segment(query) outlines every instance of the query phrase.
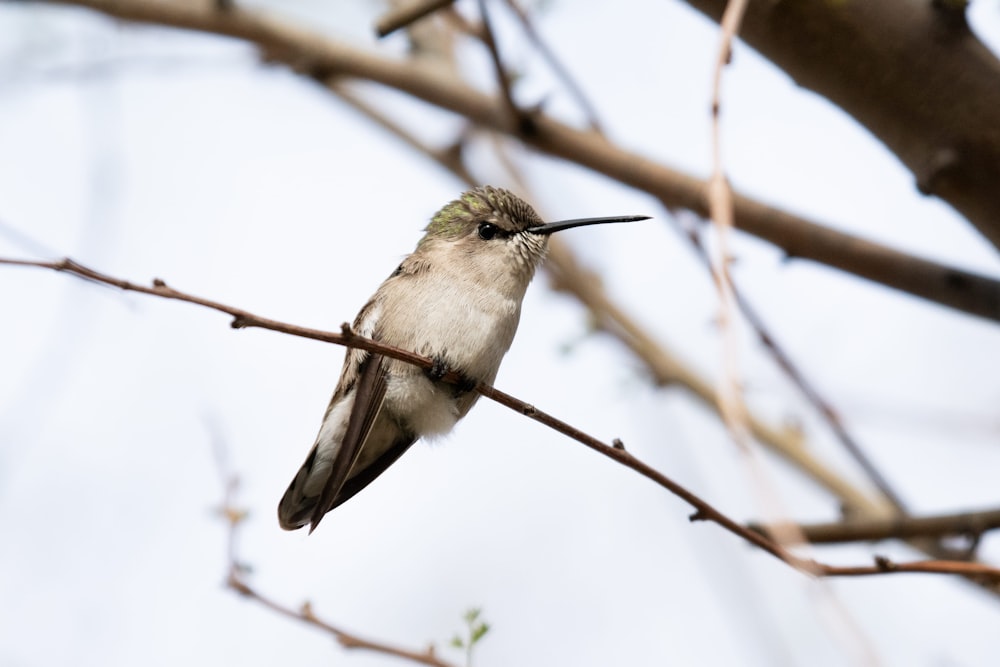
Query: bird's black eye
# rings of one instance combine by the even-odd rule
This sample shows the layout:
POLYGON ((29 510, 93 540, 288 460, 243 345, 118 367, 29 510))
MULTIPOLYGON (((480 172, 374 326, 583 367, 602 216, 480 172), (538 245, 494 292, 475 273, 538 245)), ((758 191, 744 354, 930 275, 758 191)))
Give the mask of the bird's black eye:
POLYGON ((478 236, 484 240, 490 240, 496 237, 500 231, 496 225, 488 222, 481 222, 478 227, 478 236))

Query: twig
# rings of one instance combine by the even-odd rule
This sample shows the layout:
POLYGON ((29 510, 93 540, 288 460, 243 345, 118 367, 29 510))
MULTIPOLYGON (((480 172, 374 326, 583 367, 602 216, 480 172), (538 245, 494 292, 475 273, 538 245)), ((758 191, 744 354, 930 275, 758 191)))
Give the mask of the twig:
MULTIPOLYGON (((383 57, 244 9, 223 13, 206 10, 195 3, 166 3, 149 0, 52 0, 60 4, 88 7, 113 17, 230 36, 256 44, 273 59, 297 68, 304 62, 312 63, 314 68, 380 83, 462 116, 475 123, 516 137, 542 152, 568 160, 653 195, 672 206, 689 209, 703 216, 707 214, 704 181, 620 148, 594 132, 574 129, 536 112, 531 116, 534 132, 526 135, 507 113, 498 113, 494 98, 419 65, 383 57)), ((738 194, 734 195, 736 227, 776 245, 793 258, 809 259, 952 308, 1000 322, 1000 280, 924 259, 838 231, 738 194)))
MULTIPOLYGON (((623 448, 606 444, 581 430, 485 383, 478 383, 474 389, 482 395, 577 441, 649 479, 695 508, 691 521, 710 521, 802 572, 816 576, 858 576, 905 572, 917 572, 955 574, 983 581, 1000 582, 1000 569, 985 564, 948 561, 922 561, 898 564, 885 561, 872 566, 832 566, 796 556, 771 539, 735 521, 695 494, 642 461, 623 448)), ((52 262, 0 258, 0 264, 41 268, 64 272, 89 281, 102 283, 128 291, 133 291, 194 304, 231 315, 234 328, 257 327, 302 337, 368 350, 424 368, 430 368, 434 363, 432 359, 354 334, 345 323, 340 334, 301 327, 256 315, 245 310, 169 288, 164 281, 155 278, 151 288, 106 275, 68 259, 52 262)), ((230 585, 245 595, 251 596, 275 610, 334 631, 338 630, 314 621, 309 609, 296 613, 257 595, 237 577, 230 579, 230 585)), ((442 380, 456 385, 464 380, 458 373, 450 372, 442 380)))
MULTIPOLYGON (((41 261, 0 258, 0 265, 7 265, 43 268, 71 274, 87 281, 111 286, 126 291, 137 292, 198 305, 233 316, 231 327, 236 329, 247 328, 260 328, 310 339, 352 347, 378 353, 427 369, 433 366, 433 360, 403 349, 382 343, 354 334, 347 322, 343 324, 341 334, 289 324, 256 315, 251 312, 170 288, 162 279, 155 278, 150 286, 141 285, 107 275, 91 269, 68 258, 56 261, 41 261)), ((458 373, 451 371, 442 378, 444 382, 459 383, 464 380, 458 373)))
POLYGON ((882 556, 876 556, 874 566, 823 566, 821 575, 831 577, 868 576, 882 574, 925 573, 957 575, 983 584, 993 591, 997 591, 1000 583, 1000 569, 983 563, 945 560, 930 560, 898 563, 882 556))
POLYGON ((568 69, 559 59, 554 52, 543 39, 526 13, 515 0, 505 0, 507 4, 516 16, 529 39, 548 64, 583 111, 590 129, 600 134, 604 132, 601 126, 596 109, 568 69))
POLYGON ((488 9, 486 0, 478 0, 482 23, 481 40, 489 51, 499 89, 507 112, 517 128, 519 133, 529 135, 534 133, 534 125, 530 115, 519 108, 514 99, 511 87, 511 78, 507 72, 500 55, 488 9))
POLYGON ((355 634, 341 629, 317 617, 308 603, 303 604, 298 611, 277 602, 261 593, 251 586, 240 575, 230 572, 227 582, 227 586, 242 595, 283 616, 306 623, 322 630, 333 636, 344 649, 359 649, 400 658, 419 664, 428 665, 432 667, 456 667, 452 664, 437 658, 432 648, 420 652, 397 647, 375 640, 365 639, 355 634))
MULTIPOLYGON (((840 522, 809 524, 800 524, 799 529, 807 541, 814 544, 822 544, 924 537, 939 538, 949 536, 966 536, 975 541, 985 532, 1000 528, 1000 508, 982 511, 955 513, 920 517, 906 516, 878 519, 857 519, 840 522)), ((759 531, 766 530, 761 524, 748 524, 751 529, 759 531)))
POLYGON ((224 495, 221 513, 227 523, 227 571, 226 584, 228 588, 278 614, 307 624, 320 629, 333 636, 344 649, 359 649, 400 658, 414 663, 436 667, 456 667, 451 663, 439 659, 435 654, 433 644, 424 651, 416 651, 400 648, 381 641, 363 638, 321 619, 314 613, 310 604, 306 602, 297 610, 284 605, 265 595, 249 584, 245 576, 247 568, 239 557, 238 544, 238 532, 248 515, 247 511, 236 505, 236 494, 239 484, 239 477, 228 464, 228 453, 225 448, 225 443, 213 433, 213 448, 224 488, 224 495))
POLYGON ((455 0, 411 0, 392 8, 381 16, 376 23, 376 36, 382 38, 454 3, 455 0))
POLYGON ((719 247, 709 263, 719 296, 719 327, 722 333, 725 371, 720 382, 719 393, 720 411, 731 437, 736 444, 747 450, 749 442, 748 416, 743 398, 740 372, 738 336, 731 277, 729 267, 732 260, 728 238, 734 224, 733 194, 722 164, 720 119, 721 105, 721 82, 724 69, 731 59, 732 45, 746 5, 745 0, 728 0, 722 19, 720 41, 712 79, 711 122, 712 171, 706 188, 709 212, 715 228, 719 247))

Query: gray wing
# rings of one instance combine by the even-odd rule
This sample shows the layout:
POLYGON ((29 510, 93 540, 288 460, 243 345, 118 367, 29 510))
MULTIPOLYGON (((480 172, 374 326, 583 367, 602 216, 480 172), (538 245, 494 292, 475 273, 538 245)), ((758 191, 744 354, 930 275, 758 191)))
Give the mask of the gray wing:
MULTIPOLYGON (((358 492, 387 467, 388 463, 372 474, 367 471, 355 471, 355 477, 366 478, 365 482, 360 484, 351 479, 351 474, 384 402, 386 387, 384 356, 369 353, 360 363, 354 386, 354 400, 344 435, 325 474, 326 479, 319 495, 305 493, 307 488, 316 484, 312 478, 315 473, 319 443, 315 445, 279 503, 278 512, 280 524, 285 530, 293 530, 310 523, 312 532, 326 513, 358 492)), ((374 462, 378 466, 386 456, 387 451, 374 462)), ((403 447, 392 459, 394 461, 407 447, 403 447)), ((389 451, 398 449, 394 442, 389 451)))
POLYGON ((376 354, 370 354, 362 364, 356 388, 353 406, 342 443, 333 462, 331 473, 313 510, 310 520, 310 533, 316 528, 326 513, 347 499, 341 492, 359 456, 376 418, 382 407, 386 389, 386 376, 384 366, 384 356, 376 354))

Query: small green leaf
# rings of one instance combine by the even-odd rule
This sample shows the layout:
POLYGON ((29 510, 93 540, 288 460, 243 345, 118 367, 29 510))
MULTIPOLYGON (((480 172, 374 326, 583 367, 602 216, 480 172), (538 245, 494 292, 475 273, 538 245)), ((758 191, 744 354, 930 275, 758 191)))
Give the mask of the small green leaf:
POLYGON ((470 641, 474 644, 480 640, 490 629, 488 623, 481 623, 471 629, 470 641))
POLYGON ((456 635, 450 640, 450 645, 456 648, 464 648, 465 644, 461 637, 456 635))

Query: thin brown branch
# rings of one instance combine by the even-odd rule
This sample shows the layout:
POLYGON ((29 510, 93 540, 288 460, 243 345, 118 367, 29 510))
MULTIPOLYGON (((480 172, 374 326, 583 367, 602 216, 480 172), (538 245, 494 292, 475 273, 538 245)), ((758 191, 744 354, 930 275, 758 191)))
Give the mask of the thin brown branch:
POLYGON ((482 395, 547 426, 607 457, 616 461, 656 483, 692 506, 697 511, 690 517, 691 521, 711 521, 799 570, 816 575, 816 563, 795 556, 770 539, 737 523, 695 494, 632 455, 617 441, 608 445, 578 429, 508 394, 489 386, 480 385, 475 388, 482 395))
MULTIPOLYGON (((937 538, 952 536, 967 537, 975 541, 986 532, 1000 528, 1000 508, 982 511, 955 513, 920 517, 904 516, 880 519, 870 518, 853 519, 848 521, 811 524, 801 524, 799 528, 807 541, 814 544, 825 544, 862 541, 875 541, 893 539, 906 539, 922 537, 937 538)), ((766 533, 766 528, 759 524, 750 524, 751 529, 766 533)))
POLYGON ((824 565, 821 570, 821 576, 831 577, 866 576, 886 574, 921 573, 956 575, 982 584, 991 590, 997 591, 1000 584, 1000 569, 983 563, 945 560, 930 560, 899 563, 883 557, 876 557, 874 566, 834 566, 824 565))
MULTIPOLYGON (((68 258, 56 261, 41 261, 0 258, 0 265, 22 266, 49 269, 70 274, 88 281, 121 289, 199 305, 232 316, 231 328, 260 328, 310 339, 352 347, 374 352, 427 369, 433 366, 433 360, 403 349, 377 342, 355 334, 347 323, 343 323, 341 334, 294 325, 259 316, 247 311, 171 288, 161 279, 155 278, 150 286, 142 285, 110 276, 91 269, 68 258)), ((455 372, 449 372, 442 379, 447 382, 458 383, 464 379, 455 372)))
POLYGON ((237 570, 231 570, 227 579, 227 586, 246 598, 250 599, 278 614, 307 624, 320 629, 333 636, 344 649, 359 649, 400 658, 418 664, 427 665, 431 667, 454 667, 454 665, 437 657, 432 648, 422 651, 416 651, 398 647, 376 640, 367 639, 333 625, 317 616, 307 602, 298 610, 292 609, 266 596, 247 583, 245 579, 237 570))
MULTIPOLYGON (((51 262, 0 258, 0 264, 48 269, 67 273, 91 282, 101 283, 126 291, 136 292, 189 303, 221 312, 233 317, 233 328, 261 328, 301 337, 363 349, 429 369, 434 363, 432 359, 354 334, 345 323, 342 334, 302 327, 259 316, 248 311, 171 288, 161 279, 154 279, 150 287, 110 276, 84 266, 68 258, 51 262)), ((797 561, 768 539, 727 517, 703 500, 624 450, 604 443, 572 426, 526 403, 488 385, 480 383, 475 388, 480 394, 553 429, 617 461, 659 484, 695 507, 699 519, 711 520, 772 554, 790 562, 797 561)), ((452 372, 441 379, 447 382, 461 383, 462 379, 452 372)))
POLYGON ((409 26, 415 22, 433 13, 453 4, 455 0, 411 0, 392 8, 381 16, 376 23, 375 29, 378 37, 382 38, 398 30, 409 26))
MULTIPOLYGON (((239 478, 230 462, 227 444, 215 422, 210 420, 208 424, 213 453, 224 491, 220 513, 227 525, 226 547, 227 569, 226 583, 229 588, 279 614, 321 629, 332 635, 344 649, 361 649, 384 655, 389 655, 432 667, 455 667, 435 657, 432 645, 424 652, 407 650, 379 641, 362 638, 322 620, 314 614, 308 602, 302 605, 299 611, 283 605, 261 593, 250 585, 245 578, 248 568, 240 557, 238 546, 238 531, 249 514, 235 502, 239 486, 239 478)), ((118 288, 119 284, 105 283, 118 288)), ((189 301, 201 305, 207 305, 196 301, 189 301)))
MULTIPOLYGON (((532 114, 532 132, 527 134, 493 98, 419 64, 389 59, 240 8, 224 13, 209 11, 197 4, 155 2, 151 0, 58 0, 60 4, 85 6, 117 18, 225 35, 253 42, 274 61, 284 62, 297 70, 318 71, 374 81, 460 115, 477 124, 513 136, 544 153, 563 158, 648 193, 674 207, 686 208, 707 216, 704 181, 625 150, 592 132, 574 129, 540 113, 532 114)), ((1000 280, 927 260, 844 233, 740 195, 734 195, 735 227, 768 241, 783 249, 789 257, 812 260, 967 313, 1000 322, 1000 280)))
MULTIPOLYGON (((695 494, 634 456, 618 443, 608 445, 575 427, 487 384, 479 383, 474 389, 480 394, 544 425, 635 471, 691 505, 696 510, 690 517, 692 521, 710 521, 802 572, 816 576, 858 576, 905 572, 956 574, 981 581, 1000 582, 1000 569, 985 564, 945 561, 922 561, 900 564, 880 562, 873 566, 832 566, 796 556, 771 539, 735 521, 695 494)), ((341 335, 302 327, 259 316, 245 310, 169 288, 161 279, 154 279, 152 288, 103 274, 69 259, 51 262, 0 258, 0 264, 41 268, 67 273, 86 280, 122 289, 194 304, 230 315, 236 328, 258 327, 292 335, 368 350, 424 368, 434 365, 431 359, 354 334, 345 323, 341 335)), ((260 595, 241 580, 239 566, 231 568, 229 584, 238 591, 281 613, 309 622, 336 634, 344 632, 316 620, 308 608, 296 613, 260 595)), ((464 379, 453 372, 441 379, 451 383, 461 383, 464 379)), ((371 648, 372 643, 358 639, 349 646, 371 648)), ((226 512, 232 523, 238 523, 243 514, 226 512)), ((422 654, 398 653, 410 659, 422 654)), ((435 660, 432 654, 428 654, 427 660, 435 660)))
POLYGON ((345 649, 357 649, 395 657, 431 667, 456 667, 451 663, 442 660, 435 655, 433 644, 423 651, 416 651, 402 648, 377 640, 368 639, 347 631, 322 619, 315 614, 310 603, 306 602, 297 610, 282 604, 262 593, 249 584, 245 576, 247 569, 239 555, 238 546, 238 530, 248 515, 247 511, 237 506, 235 501, 239 478, 227 465, 224 444, 213 438, 218 465, 224 482, 224 499, 221 513, 227 524, 227 569, 226 586, 239 594, 282 616, 310 625, 329 634, 345 649))

